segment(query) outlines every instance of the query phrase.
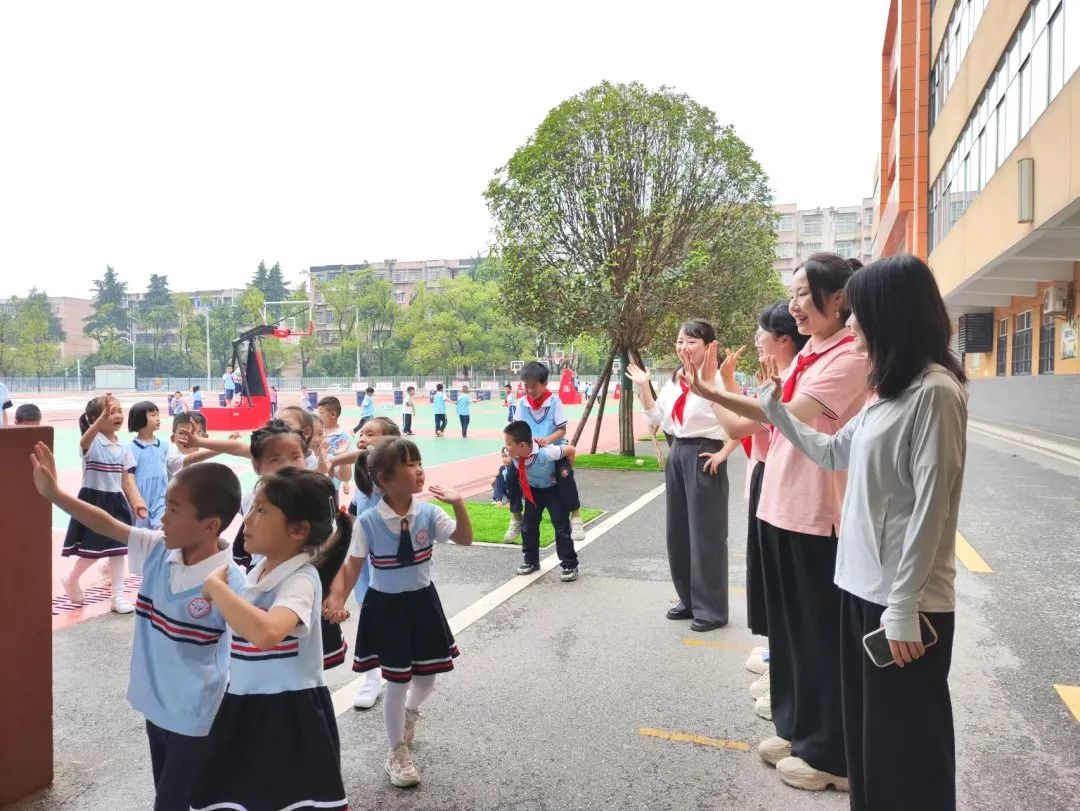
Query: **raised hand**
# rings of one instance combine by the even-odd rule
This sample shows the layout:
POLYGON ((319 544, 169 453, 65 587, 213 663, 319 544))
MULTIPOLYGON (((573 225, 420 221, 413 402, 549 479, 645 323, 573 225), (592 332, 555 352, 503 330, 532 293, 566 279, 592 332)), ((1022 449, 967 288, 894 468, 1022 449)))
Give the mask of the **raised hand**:
POLYGON ((32 468, 34 485, 41 496, 50 502, 54 501, 59 491, 56 472, 55 459, 51 451, 45 443, 37 442, 30 457, 32 468))
POLYGON ((431 485, 428 489, 431 494, 438 500, 451 505, 461 503, 463 503, 463 498, 461 494, 455 490, 449 488, 445 488, 437 485, 431 485))
POLYGON ((648 385, 651 381, 651 374, 648 370, 631 363, 626 366, 626 375, 637 385, 643 386, 648 385))
MULTIPOLYGON (((683 366, 678 373, 678 378, 696 395, 708 399, 714 399, 710 395, 718 394, 719 390, 714 383, 715 377, 715 367, 712 378, 705 378, 703 369, 696 366, 690 350, 684 349, 678 354, 683 366)), ((715 358, 715 349, 713 357, 715 358)))
POLYGON ((216 580, 226 584, 228 583, 228 567, 224 565, 214 570, 206 579, 204 583, 202 595, 207 599, 212 599, 212 594, 209 587, 212 582, 216 580))
POLYGON ((773 384, 770 394, 772 399, 778 401, 781 399, 783 386, 780 377, 780 373, 778 363, 774 356, 766 356, 761 362, 757 377, 760 386, 767 382, 772 382, 773 384))
POLYGON ((701 367, 701 375, 703 379, 711 383, 714 381, 719 367, 718 354, 719 347, 718 342, 714 341, 706 344, 705 351, 705 357, 701 367))
POLYGON ((747 348, 744 345, 733 351, 727 349, 724 360, 720 367, 721 378, 726 382, 735 382, 735 373, 738 363, 747 348))

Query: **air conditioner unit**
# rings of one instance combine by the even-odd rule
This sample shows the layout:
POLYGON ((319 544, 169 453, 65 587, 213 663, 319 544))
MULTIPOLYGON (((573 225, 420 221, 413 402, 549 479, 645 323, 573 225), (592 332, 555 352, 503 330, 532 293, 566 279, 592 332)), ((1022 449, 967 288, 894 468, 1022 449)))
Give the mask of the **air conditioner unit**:
POLYGON ((959 352, 963 354, 987 353, 993 351, 993 337, 994 317, 992 313, 975 313, 961 315, 958 320, 957 339, 959 352))
POLYGON ((1067 317, 1069 308, 1070 297, 1070 284, 1066 282, 1058 282, 1053 284, 1044 291, 1043 297, 1043 310, 1044 314, 1067 317))

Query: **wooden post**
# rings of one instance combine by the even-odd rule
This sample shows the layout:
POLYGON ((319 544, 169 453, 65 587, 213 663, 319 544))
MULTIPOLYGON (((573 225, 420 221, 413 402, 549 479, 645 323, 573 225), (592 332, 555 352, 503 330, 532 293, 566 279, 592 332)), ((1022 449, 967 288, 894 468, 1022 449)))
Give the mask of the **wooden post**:
POLYGON ((30 455, 35 442, 41 441, 53 447, 53 428, 0 428, 0 468, 7 472, 0 493, 0 509, 5 520, 0 540, 5 561, 0 568, 0 613, 9 619, 7 656, 0 657, 0 692, 6 699, 0 702, 0 806, 4 806, 48 786, 53 780, 52 702, 52 631, 51 627, 52 569, 52 507, 36 493, 31 476, 30 455))

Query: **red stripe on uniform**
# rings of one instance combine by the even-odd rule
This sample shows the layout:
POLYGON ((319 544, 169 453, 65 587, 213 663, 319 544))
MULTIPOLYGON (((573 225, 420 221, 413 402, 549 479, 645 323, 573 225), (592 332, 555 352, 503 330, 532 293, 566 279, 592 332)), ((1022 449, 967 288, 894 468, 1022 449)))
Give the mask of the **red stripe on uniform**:
POLYGON ((255 646, 250 646, 240 645, 235 642, 232 643, 231 650, 247 653, 267 653, 297 650, 299 645, 298 641, 283 645, 278 645, 272 648, 264 650, 255 646))
POLYGON ((135 606, 151 613, 149 619, 154 625, 159 626, 167 630, 172 634, 189 636, 205 640, 213 640, 220 636, 220 632, 216 633, 208 632, 201 632, 196 630, 173 625, 163 618, 161 614, 153 607, 153 605, 141 600, 137 600, 135 606))

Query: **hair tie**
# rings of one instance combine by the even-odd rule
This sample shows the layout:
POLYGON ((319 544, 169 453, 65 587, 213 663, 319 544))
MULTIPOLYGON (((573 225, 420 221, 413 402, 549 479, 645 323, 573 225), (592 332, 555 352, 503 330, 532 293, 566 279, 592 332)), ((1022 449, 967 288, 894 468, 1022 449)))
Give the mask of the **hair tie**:
POLYGON ((339 509, 338 505, 336 504, 334 496, 329 496, 328 501, 330 508, 330 519, 331 523, 335 522, 337 513, 339 509))

